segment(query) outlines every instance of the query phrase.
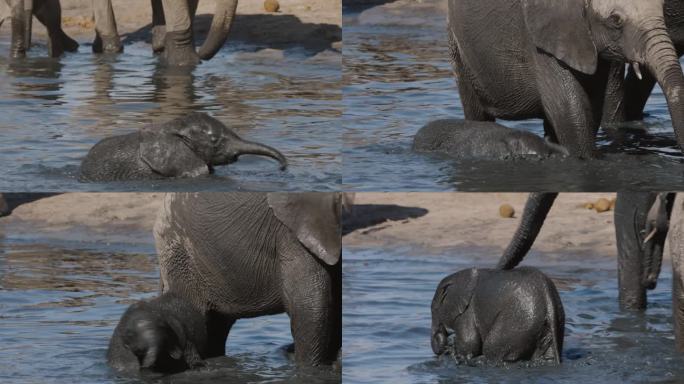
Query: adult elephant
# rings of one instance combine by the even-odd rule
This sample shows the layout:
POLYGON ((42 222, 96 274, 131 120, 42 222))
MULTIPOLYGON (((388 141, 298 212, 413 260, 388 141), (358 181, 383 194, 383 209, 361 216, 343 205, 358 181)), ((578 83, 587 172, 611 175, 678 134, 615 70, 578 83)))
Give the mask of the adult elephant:
MULTIPOLYGON (((163 52, 163 56, 170 65, 192 65, 197 63, 201 60, 210 60, 226 42, 239 0, 216 0, 216 9, 209 32, 206 39, 198 51, 195 51, 193 31, 193 21, 197 8, 199 0, 151 0, 153 16, 152 41, 155 52, 163 52)), ((93 0, 94 12, 96 16, 96 28, 99 35, 103 36, 102 40, 112 42, 93 46, 96 51, 111 52, 117 52, 121 50, 120 44, 114 43, 119 41, 114 14, 111 10, 111 0, 93 0)))
POLYGON ((479 120, 543 118, 547 136, 567 148, 572 156, 594 157, 594 140, 600 121, 612 62, 629 62, 649 69, 665 93, 674 127, 680 146, 684 147, 684 76, 663 18, 663 0, 644 1, 638 0, 498 0, 449 0, 448 8, 450 49, 466 119, 479 120))
MULTIPOLYGON (((661 265, 664 244, 668 229, 667 224, 672 208, 672 194, 645 193, 641 192, 619 192, 617 196, 614 215, 618 256, 618 272, 619 300, 621 308, 641 310, 646 309, 646 290, 655 288, 661 265)), ((518 228, 498 263, 497 268, 504 269, 511 269, 518 265, 531 248, 558 194, 554 193, 532 193, 528 199, 518 228)))
POLYGON ((684 196, 678 193, 675 199, 671 220, 671 228, 669 238, 669 247, 673 270, 673 283, 672 292, 673 300, 672 304, 675 339, 676 347, 680 352, 684 352, 684 196))
POLYGON ((286 312, 290 317, 296 362, 313 365, 330 363, 336 359, 341 346, 341 240, 340 213, 343 203, 342 195, 330 193, 191 193, 167 195, 154 229, 160 267, 162 293, 171 292, 191 303, 206 317, 209 344, 207 357, 224 355, 227 336, 236 319, 286 312))
MULTIPOLYGON (((615 64, 612 72, 604 105, 603 124, 610 124, 643 119, 643 114, 646 103, 656 83, 656 79, 647 67, 643 71, 637 66, 630 66, 626 78, 624 64, 615 64)), ((681 57, 684 53, 684 1, 678 0, 664 0, 664 19, 668 33, 675 47, 677 56, 681 57)))
POLYGON ((15 58, 26 57, 26 51, 30 48, 31 42, 32 19, 34 15, 46 27, 48 34, 48 55, 51 57, 59 57, 66 51, 72 52, 77 51, 79 44, 64 33, 61 27, 61 8, 59 0, 6 0, 11 9, 10 13, 11 27, 12 29, 10 55, 15 58))

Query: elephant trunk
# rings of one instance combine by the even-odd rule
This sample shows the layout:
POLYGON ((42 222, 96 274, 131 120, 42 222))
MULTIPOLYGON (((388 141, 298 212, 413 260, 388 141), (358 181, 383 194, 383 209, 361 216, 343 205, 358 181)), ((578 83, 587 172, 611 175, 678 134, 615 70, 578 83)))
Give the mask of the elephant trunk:
MULTIPOLYGON (((645 63, 649 70, 654 76, 656 80, 662 89, 666 98, 676 137, 680 146, 684 151, 684 76, 676 51, 663 22, 659 20, 658 27, 652 28, 642 35, 643 44, 645 55, 645 63)), ((634 68, 639 68, 637 63, 634 68)))
POLYGON ((285 157, 282 153, 275 149, 269 146, 262 144, 245 140, 241 140, 234 145, 234 150, 238 156, 245 154, 249 154, 265 156, 272 158, 276 160, 280 163, 280 169, 284 171, 287 167, 287 161, 285 157))
POLYGON ((198 56, 203 60, 208 60, 212 58, 224 44, 228 36, 236 11, 238 0, 223 0, 218 2, 217 0, 216 9, 209 32, 205 41, 199 49, 198 56))
POLYGON ((556 198, 559 193, 531 193, 527 201, 520 224, 513 238, 504 252, 497 266, 498 269, 511 269, 520 263, 531 247, 543 225, 544 221, 556 198))
POLYGON ((24 23, 25 33, 24 37, 26 50, 30 50, 31 45, 32 33, 33 6, 33 0, 24 0, 24 19, 25 17, 24 23))

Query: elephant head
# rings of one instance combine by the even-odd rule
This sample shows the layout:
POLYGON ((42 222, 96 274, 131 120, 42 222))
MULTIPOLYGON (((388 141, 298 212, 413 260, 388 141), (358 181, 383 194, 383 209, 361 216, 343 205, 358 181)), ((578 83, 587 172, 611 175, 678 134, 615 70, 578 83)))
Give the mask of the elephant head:
POLYGON ((431 308, 432 316, 431 339, 431 346, 434 353, 440 355, 444 353, 448 344, 448 331, 447 326, 452 326, 458 317, 464 314, 469 307, 477 285, 478 275, 478 270, 472 267, 471 269, 463 270, 449 276, 442 280, 438 286, 432 301, 431 308))
POLYGON ((278 161, 284 170, 287 166, 287 160, 280 152, 275 149, 265 145, 241 139, 238 135, 216 119, 206 114, 200 113, 191 113, 186 116, 167 123, 160 127, 154 126, 141 130, 140 149, 141 158, 154 171, 162 175, 175 175, 179 169, 188 168, 184 163, 187 159, 181 155, 189 150, 209 166, 226 165, 237 161, 238 157, 245 154, 260 155, 270 157, 278 161))
POLYGON ((173 317, 162 317, 158 313, 143 306, 133 305, 129 310, 129 315, 120 326, 124 328, 121 335, 123 344, 137 357, 141 368, 152 369, 165 372, 186 369, 184 358, 184 350, 186 342, 186 337, 181 324, 173 317))
POLYGON ((645 66, 654 76, 665 93, 675 132, 682 146, 684 138, 684 77, 676 52, 665 25, 663 0, 642 1, 638 0, 523 0, 523 10, 526 26, 530 34, 532 43, 539 49, 553 56, 574 70, 591 75, 597 70, 599 56, 605 59, 631 63, 636 73, 640 77, 640 67, 645 66))
POLYGON ((312 192, 310 193, 271 193, 267 195, 268 204, 277 218, 292 231, 303 246, 315 256, 328 265, 336 265, 341 258, 341 216, 344 198, 342 194, 322 193, 312 192))

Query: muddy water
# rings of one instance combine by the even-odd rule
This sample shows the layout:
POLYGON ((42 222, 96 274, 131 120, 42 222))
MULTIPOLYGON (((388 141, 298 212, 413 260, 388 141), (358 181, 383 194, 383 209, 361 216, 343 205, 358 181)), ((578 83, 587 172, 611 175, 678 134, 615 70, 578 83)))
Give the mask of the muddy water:
MULTIPOLYGON (((134 300, 155 296, 158 286, 158 272, 153 244, 147 240, 131 242, 83 242, 88 236, 73 230, 67 237, 41 239, 31 235, 7 234, 0 238, 0 382, 31 383, 38 377, 45 383, 85 382, 92 383, 117 382, 139 382, 141 378, 118 377, 106 364, 106 351, 109 339, 123 311, 134 300)), ((143 375, 144 382, 211 382, 218 379, 228 382, 266 382, 281 381, 311 383, 339 383, 339 370, 298 370, 285 351, 285 347, 292 342, 287 315, 276 315, 238 321, 232 329, 227 346, 227 356, 208 360, 205 368, 171 376, 143 375)))
MULTIPOLYGON (((463 112, 448 58, 446 35, 446 18, 444 12, 417 4, 413 9, 392 13, 375 7, 360 13, 349 10, 344 15, 343 88, 344 159, 343 184, 346 189, 373 191, 430 191, 453 190, 478 191, 529 191, 540 190, 595 191, 623 189, 680 189, 684 187, 684 166, 681 153, 676 144, 670 118, 662 92, 657 86, 645 109, 649 115, 643 123, 633 123, 599 132, 597 146, 603 157, 592 161, 567 160, 543 161, 455 161, 445 157, 414 154, 410 151, 413 135, 427 122, 441 118, 463 118, 463 112)), ((543 135, 541 119, 501 123, 543 135)))
POLYGON ((649 292, 649 309, 643 314, 624 313, 619 311, 617 300, 616 263, 614 257, 578 256, 568 252, 561 254, 530 254, 524 263, 539 268, 553 279, 559 291, 566 313, 565 341, 562 366, 533 367, 517 364, 501 367, 459 365, 449 357, 436 358, 430 347, 430 305, 436 286, 443 277, 458 270, 471 267, 490 267, 496 263, 496 252, 470 248, 457 248, 436 252, 402 248, 369 249, 345 247, 343 272, 344 328, 343 383, 369 383, 373 382, 414 383, 452 382, 475 383, 565 383, 590 382, 614 383, 651 382, 684 382, 684 358, 675 352, 671 318, 671 269, 666 260, 656 291, 649 292))
POLYGON ((38 42, 25 60, 8 60, 9 37, 4 35, 0 43, 0 130, 0 190, 6 191, 197 190, 334 190, 341 180, 340 130, 336 123, 340 115, 340 54, 330 50, 315 52, 299 49, 258 51, 256 46, 238 43, 227 44, 212 60, 203 63, 191 71, 173 70, 159 65, 148 43, 138 42, 126 45, 124 54, 115 56, 93 55, 88 44, 82 45, 79 53, 67 54, 59 60, 46 58, 46 47, 38 42), (286 172, 279 171, 277 163, 263 157, 244 156, 235 164, 216 168, 216 175, 192 180, 103 184, 82 184, 76 179, 80 162, 91 146, 105 137, 133 132, 151 122, 162 122, 185 114, 191 111, 207 112, 234 129, 245 138, 271 145, 287 155, 290 166, 286 172))

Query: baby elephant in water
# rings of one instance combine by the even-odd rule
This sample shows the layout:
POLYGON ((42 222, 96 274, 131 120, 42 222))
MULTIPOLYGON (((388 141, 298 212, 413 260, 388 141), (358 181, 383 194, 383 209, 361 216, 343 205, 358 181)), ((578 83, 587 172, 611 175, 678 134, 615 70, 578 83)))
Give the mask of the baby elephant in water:
POLYGON ((119 371, 136 372, 144 368, 159 372, 178 372, 201 365, 207 349, 207 334, 204 316, 190 304, 170 292, 148 301, 142 301, 132 304, 122 316, 111 338, 107 354, 108 364, 119 371))
POLYGON ((213 173, 213 166, 226 165, 235 162, 241 154, 251 154, 267 156, 279 161, 282 169, 286 168, 287 162, 284 156, 278 151, 268 146, 244 140, 218 120, 204 113, 193 113, 160 125, 152 125, 130 134, 107 138, 97 143, 89 152, 81 164, 80 177, 81 181, 106 181, 184 177, 193 177, 213 173))
POLYGON ((473 269, 462 270, 443 279, 438 286, 432 302, 432 328, 431 345, 434 353, 440 355, 449 351, 459 358, 469 359, 483 354, 486 360, 495 362, 506 361, 532 360, 560 362, 564 332, 564 312, 560 298, 552 281, 536 268, 522 267, 511 270, 473 269), (449 339, 449 333, 453 334, 451 343, 449 339))
POLYGON ((529 132, 513 129, 491 122, 474 121, 455 119, 444 119, 430 122, 419 130, 414 137, 413 150, 419 152, 432 152, 445 154, 455 158, 481 158, 500 159, 530 155, 545 157, 556 155, 568 155, 568 150, 558 144, 553 143, 529 132))

